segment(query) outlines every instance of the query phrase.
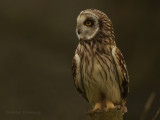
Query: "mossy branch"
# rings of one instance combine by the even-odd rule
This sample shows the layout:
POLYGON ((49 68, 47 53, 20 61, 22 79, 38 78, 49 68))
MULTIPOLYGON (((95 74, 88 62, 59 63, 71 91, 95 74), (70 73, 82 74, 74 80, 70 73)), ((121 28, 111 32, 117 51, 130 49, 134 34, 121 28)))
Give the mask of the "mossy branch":
POLYGON ((123 116, 122 111, 118 110, 113 110, 115 111, 101 111, 93 112, 89 112, 86 114, 87 118, 87 120, 123 120, 123 116))

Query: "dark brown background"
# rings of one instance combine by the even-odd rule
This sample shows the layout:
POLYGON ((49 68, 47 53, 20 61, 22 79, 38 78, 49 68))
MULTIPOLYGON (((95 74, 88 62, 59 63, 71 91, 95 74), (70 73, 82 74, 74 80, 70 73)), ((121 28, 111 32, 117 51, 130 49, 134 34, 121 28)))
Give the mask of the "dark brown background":
POLYGON ((89 8, 96 8, 105 12, 112 21, 114 25, 117 45, 121 50, 126 60, 130 76, 130 92, 127 104, 128 108, 128 112, 125 116, 126 120, 139 120, 144 109, 145 103, 151 92, 156 92, 156 97, 147 116, 146 120, 150 120, 153 116, 160 105, 160 79, 159 75, 160 59, 160 9, 158 0, 107 0, 78 0, 68 0, 64 1, 60 0, 0 0, 0 119, 5 120, 84 120, 86 112, 90 109, 90 105, 78 94, 73 84, 71 69, 71 61, 78 43, 78 41, 75 33, 76 19, 81 10, 89 8))

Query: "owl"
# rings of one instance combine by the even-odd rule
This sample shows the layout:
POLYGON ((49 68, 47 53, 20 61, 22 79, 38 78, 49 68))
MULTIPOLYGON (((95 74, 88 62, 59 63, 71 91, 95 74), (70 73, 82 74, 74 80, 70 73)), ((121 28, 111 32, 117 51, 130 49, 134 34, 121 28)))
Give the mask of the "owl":
POLYGON ((88 9, 82 11, 79 15, 77 19, 76 33, 79 39, 79 43, 74 55, 72 63, 72 68, 74 83, 76 88, 82 95, 93 107, 92 111, 102 110, 106 110, 121 109, 123 113, 127 112, 126 104, 126 100, 129 89, 128 85, 129 81, 128 71, 127 70, 123 55, 116 45, 113 27, 111 22, 107 15, 101 11, 96 9, 88 9))

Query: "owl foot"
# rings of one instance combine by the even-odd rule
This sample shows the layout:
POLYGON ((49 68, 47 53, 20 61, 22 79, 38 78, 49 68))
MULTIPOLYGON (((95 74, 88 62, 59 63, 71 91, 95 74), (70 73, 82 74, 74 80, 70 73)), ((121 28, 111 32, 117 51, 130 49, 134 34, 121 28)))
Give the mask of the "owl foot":
POLYGON ((103 110, 102 109, 102 103, 101 102, 97 102, 94 107, 90 112, 95 112, 103 110))
POLYGON ((122 106, 118 105, 115 106, 113 102, 109 100, 106 100, 106 106, 105 110, 108 110, 106 111, 111 110, 120 110, 122 108, 120 107, 122 106))
POLYGON ((127 112, 127 110, 126 106, 116 105, 115 107, 115 105, 110 103, 109 101, 107 105, 109 105, 104 109, 107 111, 112 110, 110 111, 115 110, 121 110, 123 114, 127 112))
POLYGON ((118 110, 122 110, 120 106, 119 105, 117 106, 104 108, 105 111, 113 111, 118 110))
POLYGON ((112 109, 116 108, 115 107, 114 103, 112 101, 108 100, 106 100, 106 108, 107 110, 112 109))

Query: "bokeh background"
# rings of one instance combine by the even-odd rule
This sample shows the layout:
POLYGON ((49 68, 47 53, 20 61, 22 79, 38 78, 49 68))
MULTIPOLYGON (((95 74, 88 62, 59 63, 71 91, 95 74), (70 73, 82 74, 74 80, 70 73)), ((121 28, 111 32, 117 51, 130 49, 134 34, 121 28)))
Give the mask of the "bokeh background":
POLYGON ((85 120, 85 113, 92 108, 77 92, 73 84, 71 68, 71 61, 78 43, 78 40, 75 33, 76 19, 81 10, 89 8, 96 8, 105 12, 112 21, 114 26, 117 45, 123 53, 128 67, 130 78, 130 92, 127 103, 128 109, 128 113, 124 115, 126 120, 140 120, 144 110, 145 103, 152 92, 156 94, 145 120, 150 120, 154 115, 160 105, 160 68, 160 6, 159 8, 160 2, 157 0, 80 0, 68 0, 64 1, 60 0, 0 0, 0 119, 3 120, 85 120))

